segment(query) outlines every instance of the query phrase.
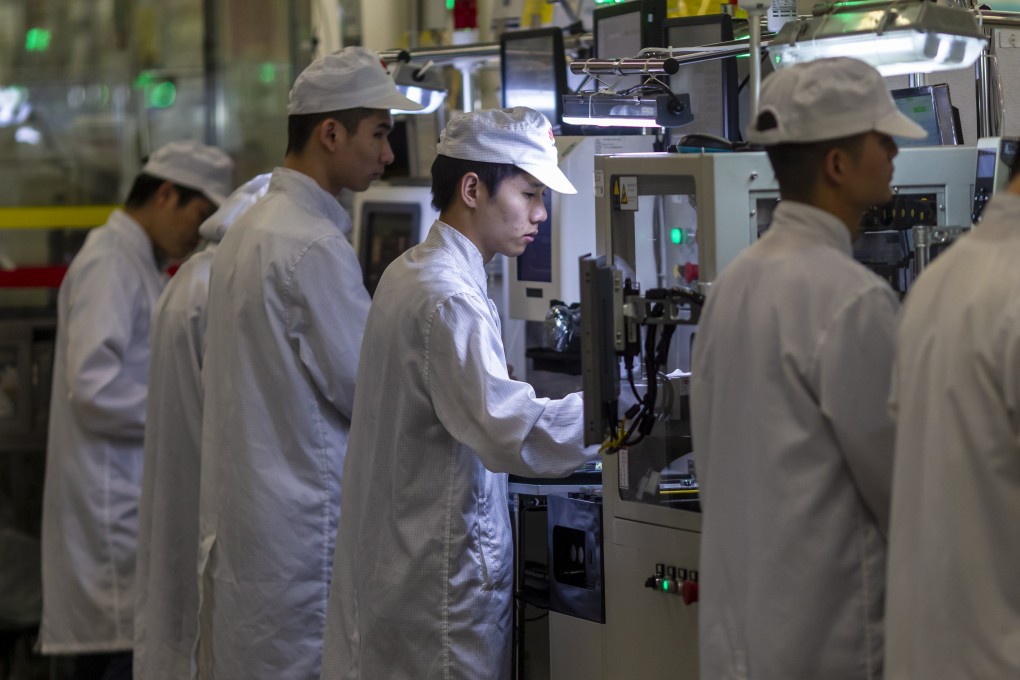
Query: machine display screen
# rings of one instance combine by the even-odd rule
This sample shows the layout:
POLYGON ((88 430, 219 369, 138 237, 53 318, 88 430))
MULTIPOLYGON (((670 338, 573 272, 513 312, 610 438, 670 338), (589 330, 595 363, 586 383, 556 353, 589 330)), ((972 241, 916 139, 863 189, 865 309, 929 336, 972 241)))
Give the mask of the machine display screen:
POLYGON ((363 268, 364 284, 370 295, 373 295, 381 277, 387 266, 409 248, 418 242, 417 234, 420 217, 420 208, 418 204, 382 204, 366 203, 363 207, 363 219, 364 229, 361 242, 361 260, 363 268))
MULTIPOLYGON (((644 46, 642 42, 642 21, 641 2, 634 2, 632 11, 602 17, 597 9, 595 13, 595 56, 599 58, 623 58, 636 56, 644 46)), ((609 83, 615 82, 614 90, 620 92, 630 87, 638 85, 642 82, 642 76, 629 76, 618 79, 611 77, 609 83)))
MULTIPOLYGON (((672 91, 679 94, 689 93, 694 122, 682 128, 684 134, 699 132, 734 140, 738 138, 736 70, 735 57, 686 65, 669 78, 672 91)), ((665 47, 696 47, 733 39, 732 19, 727 15, 675 18, 664 21, 665 47)))
POLYGON ((508 108, 523 106, 534 109, 545 115, 557 130, 560 123, 561 96, 565 87, 566 68, 560 29, 556 28, 549 30, 525 31, 504 34, 501 45, 501 57, 503 106, 508 108))
POLYGON ((907 88, 892 91, 894 101, 901 112, 924 129, 928 133, 925 139, 910 139, 897 137, 896 141, 899 146, 920 146, 949 145, 962 143, 962 135, 958 128, 958 124, 953 112, 948 86, 943 84, 907 88))

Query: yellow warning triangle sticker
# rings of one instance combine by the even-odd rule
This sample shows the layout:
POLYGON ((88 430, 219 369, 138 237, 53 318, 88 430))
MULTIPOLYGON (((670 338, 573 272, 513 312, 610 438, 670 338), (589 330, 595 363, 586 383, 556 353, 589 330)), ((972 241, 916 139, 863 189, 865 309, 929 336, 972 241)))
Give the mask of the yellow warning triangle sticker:
POLYGON ((614 196, 619 196, 620 192, 619 184, 619 180, 618 179, 614 179, 613 187, 612 192, 614 196))
POLYGON ((620 197, 620 203, 623 204, 627 204, 628 200, 626 192, 626 188, 625 185, 621 192, 620 197))

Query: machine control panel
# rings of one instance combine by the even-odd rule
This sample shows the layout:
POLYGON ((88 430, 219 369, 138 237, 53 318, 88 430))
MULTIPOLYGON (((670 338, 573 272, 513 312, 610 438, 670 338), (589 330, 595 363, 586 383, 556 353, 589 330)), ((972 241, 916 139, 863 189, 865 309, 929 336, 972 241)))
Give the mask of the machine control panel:
POLYGON ((645 587, 661 593, 680 596, 687 606, 698 601, 698 571, 657 562, 654 569, 654 574, 645 580, 645 587))
POLYGON ((1008 182, 1011 169, 1016 160, 1020 139, 1003 137, 980 138, 977 147, 977 164, 975 176, 974 193, 972 212, 972 223, 977 224, 980 220, 985 206, 993 194, 1002 189, 1008 182))

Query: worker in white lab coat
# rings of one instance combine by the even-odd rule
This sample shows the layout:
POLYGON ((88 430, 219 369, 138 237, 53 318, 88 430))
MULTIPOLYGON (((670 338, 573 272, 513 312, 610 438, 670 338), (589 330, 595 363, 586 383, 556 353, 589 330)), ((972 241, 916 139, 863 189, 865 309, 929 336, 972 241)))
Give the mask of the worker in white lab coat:
POLYGON ((694 344, 691 395, 693 443, 703 508, 703 529, 700 552, 700 670, 703 680, 878 680, 882 673, 882 620, 893 432, 887 409, 898 299, 886 283, 853 259, 851 242, 866 208, 889 201, 896 145, 891 136, 922 138, 925 131, 899 113, 878 71, 858 60, 837 58, 785 68, 763 82, 759 113, 749 129, 750 140, 765 146, 783 196, 767 232, 726 267, 711 287, 694 344))
POLYGON ((142 482, 139 505, 133 661, 135 678, 177 680, 190 677, 193 648, 197 631, 197 563, 200 457, 202 404, 201 373, 210 270, 213 254, 229 227, 264 195, 269 185, 269 174, 254 177, 234 192, 198 230, 208 245, 181 266, 160 297, 153 319, 142 482))
POLYGON ((43 608, 40 642, 44 654, 75 654, 75 677, 130 677, 138 499, 141 476, 152 311, 166 282, 164 270, 169 259, 183 257, 198 244, 198 228, 230 191, 233 163, 223 151, 194 142, 172 142, 154 152, 135 181, 123 209, 115 210, 105 225, 92 231, 73 261, 60 288, 42 520, 43 608))
POLYGON ((290 96, 287 151, 283 167, 274 169, 267 195, 228 232, 213 258, 203 379, 204 393, 200 515, 198 677, 310 680, 318 676, 340 496, 340 482, 353 404, 359 351, 370 302, 355 253, 347 238, 352 221, 334 197, 343 189, 364 192, 394 158, 387 138, 393 124, 389 109, 412 110, 420 106, 402 96, 374 53, 363 48, 348 48, 314 62, 297 78, 290 96))
POLYGON ((933 677, 984 680, 1020 677, 1020 536, 1013 522, 1020 516, 1020 272, 1020 176, 1015 173, 1005 192, 997 193, 985 208, 982 221, 935 260, 912 287, 901 314, 891 400, 897 425, 888 574, 886 680, 910 680, 933 677))
POLYGON ((535 477, 564 475, 597 456, 597 448, 583 446, 583 405, 579 393, 560 400, 538 399, 531 387, 508 376, 496 307, 487 296, 485 265, 497 254, 521 255, 546 217, 542 194, 548 189, 574 194, 575 190, 558 167, 552 128, 541 114, 525 108, 456 115, 442 133, 432 171, 433 206, 441 213, 425 241, 400 256, 384 273, 375 294, 362 349, 331 593, 322 679, 507 679, 510 674, 512 551, 506 472, 535 477))

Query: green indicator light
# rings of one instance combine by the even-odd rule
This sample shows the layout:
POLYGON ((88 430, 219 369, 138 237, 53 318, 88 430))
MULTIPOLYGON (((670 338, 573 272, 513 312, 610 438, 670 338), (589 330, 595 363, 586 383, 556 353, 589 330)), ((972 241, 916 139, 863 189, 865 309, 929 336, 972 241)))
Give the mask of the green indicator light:
POLYGON ((270 84, 276 81, 276 70, 273 64, 268 62, 262 64, 259 68, 259 80, 265 84, 270 84))
POLYGON ((155 77, 151 71, 141 71, 134 82, 134 87, 143 88, 154 83, 155 77))
POLYGON ((662 585, 662 589, 664 592, 668 592, 669 588, 669 584, 668 580, 664 580, 662 585))
POLYGON ((26 50, 32 52, 41 52, 47 50, 52 36, 49 30, 41 28, 33 28, 28 30, 26 34, 25 45, 26 50))
POLYGON ((776 55, 775 58, 775 63, 778 64, 779 64, 781 60, 781 56, 780 55, 776 55))
POLYGON ((673 244, 677 244, 678 245, 683 243, 685 234, 681 229, 677 228, 673 228, 670 233, 670 237, 673 244))
POLYGON ((173 82, 165 81, 153 86, 147 93, 147 100, 150 107, 161 109, 168 108, 173 105, 176 99, 176 88, 173 82))
POLYGON ((452 11, 454 7, 454 0, 446 0, 446 7, 448 11, 452 11))

